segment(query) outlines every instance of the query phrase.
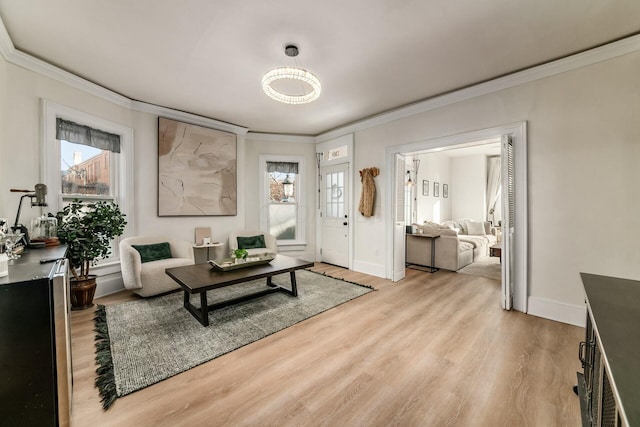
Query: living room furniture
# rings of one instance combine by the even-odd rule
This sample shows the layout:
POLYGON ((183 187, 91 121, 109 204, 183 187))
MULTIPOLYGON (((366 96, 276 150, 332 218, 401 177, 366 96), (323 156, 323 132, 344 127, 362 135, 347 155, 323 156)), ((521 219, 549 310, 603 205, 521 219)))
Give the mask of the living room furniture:
POLYGON ((274 260, 269 264, 257 265, 229 271, 219 271, 206 264, 197 264, 189 266, 166 268, 166 274, 176 282, 184 291, 183 306, 204 326, 209 326, 208 315, 209 311, 259 297, 276 292, 283 292, 296 298, 297 294, 295 271, 301 269, 313 267, 314 263, 282 255, 276 255, 274 260), (266 277, 266 289, 258 292, 213 304, 207 304, 207 291, 246 282, 266 277), (291 290, 272 283, 272 276, 285 273, 290 273, 291 290), (196 307, 191 303, 190 298, 193 294, 200 295, 200 308, 196 307))
POLYGON ((194 252, 194 263, 205 263, 209 260, 219 258, 216 254, 218 252, 218 248, 224 247, 224 243, 218 242, 210 242, 212 243, 193 244, 194 252), (210 250, 214 247, 213 251, 210 250))
MULTIPOLYGON (((489 247, 496 243, 495 229, 491 227, 490 222, 481 222, 466 220, 446 221, 440 224, 427 221, 423 224, 411 224, 415 229, 423 234, 440 234, 440 238, 435 242, 435 268, 456 271, 481 258, 489 256, 489 247)), ((431 249, 428 245, 413 244, 407 247, 406 262, 417 259, 431 256, 431 249)))
POLYGON ((587 304, 586 340, 580 343, 579 355, 584 371, 578 374, 578 388, 583 426, 640 426, 640 346, 640 281, 581 273, 587 304))
POLYGON ((406 239, 406 263, 408 266, 415 265, 423 266, 428 268, 428 270, 421 270, 431 273, 438 271, 439 269, 435 267, 435 253, 436 255, 435 245, 436 241, 442 234, 429 233, 431 234, 419 233, 415 234, 407 234, 406 239), (430 260, 426 257, 426 253, 419 249, 424 245, 419 239, 428 239, 431 243, 431 253, 430 260))
POLYGON ((50 248, 30 249, 22 254, 21 258, 10 262, 8 268, 8 275, 0 278, 0 426, 68 426, 70 422, 72 384, 71 349, 70 339, 68 262, 65 257, 66 246, 55 246, 50 248))
POLYGON ((489 256, 494 257, 499 257, 501 262, 501 244, 496 244, 489 247, 489 256))
POLYGON ((247 251, 249 256, 269 252, 274 254, 278 252, 277 240, 273 235, 259 230, 244 230, 242 231, 234 231, 229 233, 229 247, 230 251, 238 249, 241 245, 238 244, 238 237, 243 238, 247 238, 259 236, 263 236, 264 241, 264 245, 257 246, 251 247, 253 248, 244 247, 247 251))
POLYGON ((194 264, 194 250, 192 244, 183 240, 170 238, 162 236, 137 236, 123 239, 119 244, 122 275, 125 288, 143 297, 147 297, 160 294, 179 289, 179 285, 165 274, 165 269, 194 264), (132 246, 144 246, 165 243, 169 244, 171 257, 152 261, 144 262, 139 251, 132 246))

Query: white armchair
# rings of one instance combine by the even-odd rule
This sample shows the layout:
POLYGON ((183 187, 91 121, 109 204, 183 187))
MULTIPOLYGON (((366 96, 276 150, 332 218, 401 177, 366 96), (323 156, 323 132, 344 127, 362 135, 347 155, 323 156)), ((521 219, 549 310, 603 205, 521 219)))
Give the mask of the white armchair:
POLYGON ((158 236, 139 236, 122 239, 119 245, 122 276, 125 288, 143 297, 156 295, 179 289, 179 285, 165 273, 165 269, 175 267, 194 264, 194 253, 192 244, 186 241, 158 236), (165 242, 169 243, 171 257, 146 262, 142 262, 141 253, 131 245, 151 245, 165 242))
POLYGON ((232 232, 229 235, 229 247, 231 251, 235 250, 239 248, 238 237, 243 238, 258 236, 262 235, 264 239, 264 247, 245 248, 249 255, 268 253, 276 254, 278 251, 276 238, 272 235, 262 231, 256 230, 242 230, 244 231, 232 232))

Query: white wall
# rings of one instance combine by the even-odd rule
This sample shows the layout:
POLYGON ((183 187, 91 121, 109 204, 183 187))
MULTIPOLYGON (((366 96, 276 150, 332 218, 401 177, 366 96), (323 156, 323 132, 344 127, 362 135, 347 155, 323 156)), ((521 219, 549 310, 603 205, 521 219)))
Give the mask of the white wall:
POLYGON ((452 200, 451 207, 451 213, 452 217, 446 219, 472 219, 478 221, 484 221, 486 217, 485 211, 486 201, 486 177, 487 171, 486 156, 482 155, 472 155, 474 156, 455 157, 451 159, 451 184, 449 188, 449 196, 452 200))
POLYGON ((440 223, 445 221, 451 219, 452 193, 451 159, 447 154, 435 152, 437 153, 422 154, 417 157, 420 159, 419 174, 416 187, 417 191, 417 211, 418 223, 422 223, 426 220, 440 223), (428 196, 423 196, 423 180, 429 181, 429 187, 428 196), (449 197, 444 199, 443 195, 443 184, 449 184, 449 197), (434 182, 439 182, 439 197, 434 197, 434 182))
MULTIPOLYGON (((387 199, 385 148, 517 122, 528 121, 529 271, 530 307, 535 307, 534 313, 544 315, 545 307, 559 307, 566 311, 584 308, 584 297, 579 277, 581 271, 640 280, 640 246, 636 242, 640 226, 640 175, 637 170, 640 159, 640 54, 638 51, 578 69, 441 107, 355 132, 355 149, 353 171, 354 195, 359 195, 362 187, 356 171, 368 167, 378 166, 382 174, 377 178, 376 213, 372 218, 356 217, 354 229, 354 269, 369 272, 385 271, 385 266, 386 226, 391 219, 385 217, 382 201, 387 199)), ((255 210, 249 193, 251 170, 245 168, 245 140, 238 140, 239 212, 237 217, 158 218, 156 214, 157 134, 157 117, 125 108, 0 60, 0 217, 13 218, 20 198, 8 192, 10 188, 32 188, 40 179, 40 97, 134 128, 135 135, 135 163, 136 221, 139 234, 161 233, 192 240, 195 226, 212 226, 215 239, 225 240, 226 230, 245 227, 245 211, 248 225, 255 224, 255 210)), ((39 209, 28 208, 23 212, 22 223, 38 215, 39 209)), ((252 145, 250 156, 253 160, 261 150, 252 145)), ((289 150, 289 146, 276 144, 275 149, 289 150)), ((452 185, 450 194, 457 192, 452 185)))
MULTIPOLYGON (((584 296, 579 276, 580 271, 640 280, 640 246, 637 241, 640 224, 640 175, 637 170, 640 158, 640 54, 636 52, 578 69, 446 106, 356 132, 355 170, 372 165, 385 165, 385 147, 422 141, 526 120, 528 124, 529 270, 529 299, 537 314, 545 314, 541 305, 562 307, 564 311, 582 310, 584 306, 584 296)), ((357 244, 355 258, 363 263, 385 264, 384 256, 372 253, 372 248, 393 244, 385 241, 384 224, 388 221, 383 210, 374 222, 364 224, 356 223, 357 244)), ((376 201, 386 200, 389 189, 380 185, 376 201)))
POLYGON ((305 187, 302 191, 304 199, 305 225, 305 233, 306 245, 304 249, 291 252, 285 247, 279 248, 279 251, 291 256, 299 257, 308 260, 315 260, 315 243, 316 239, 315 218, 317 193, 315 189, 316 181, 316 171, 315 144, 285 141, 285 136, 280 142, 277 136, 272 137, 267 141, 255 136, 251 136, 246 139, 245 166, 245 179, 246 183, 245 202, 245 225, 247 229, 260 229, 260 213, 259 162, 259 155, 264 154, 280 154, 304 156, 304 165, 305 169, 304 180, 305 187))
MULTIPOLYGON (((157 116, 139 112, 117 105, 59 82, 8 63, 0 56, 0 106, 2 113, 0 117, 0 217, 14 221, 20 198, 18 194, 9 192, 10 188, 33 188, 36 183, 41 182, 40 99, 43 98, 134 129, 135 139, 135 172, 134 176, 135 196, 134 206, 136 230, 128 230, 131 234, 164 235, 194 241, 194 227, 210 226, 215 240, 227 241, 229 230, 243 228, 245 221, 244 136, 238 136, 238 215, 229 217, 157 217, 157 116)), ((98 280, 97 296, 112 291, 121 286, 120 278, 104 277, 98 280)), ((49 212, 48 208, 32 208, 23 206, 20 222, 26 224, 42 212, 49 212)))

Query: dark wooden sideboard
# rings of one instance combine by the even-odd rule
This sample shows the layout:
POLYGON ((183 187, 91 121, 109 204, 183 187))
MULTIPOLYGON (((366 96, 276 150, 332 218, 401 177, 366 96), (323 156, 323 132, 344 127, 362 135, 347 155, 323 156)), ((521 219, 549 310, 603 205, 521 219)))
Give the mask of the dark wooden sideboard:
POLYGON ((30 249, 17 260, 10 261, 8 276, 0 277, 0 426, 68 426, 70 422, 71 391, 71 354, 69 320, 67 263, 64 259, 65 246, 42 249, 30 249), (63 260, 40 263, 41 260, 57 260, 63 260))
POLYGON ((586 340, 580 344, 579 355, 584 369, 582 373, 578 373, 578 385, 581 407, 583 426, 640 426, 640 281, 581 273, 587 304, 586 340))

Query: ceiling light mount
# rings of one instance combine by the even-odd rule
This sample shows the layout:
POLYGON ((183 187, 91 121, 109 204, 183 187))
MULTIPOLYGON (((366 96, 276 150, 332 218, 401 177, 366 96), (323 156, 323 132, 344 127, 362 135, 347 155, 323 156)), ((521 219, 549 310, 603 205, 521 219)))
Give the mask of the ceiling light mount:
MULTIPOLYGON (((318 98, 321 92, 321 85, 319 79, 314 75, 306 70, 296 67, 279 67, 269 71, 262 77, 262 86, 265 93, 271 98, 283 103, 292 104, 302 104, 311 102, 318 98), (301 89, 302 95, 284 93, 274 88, 272 84, 280 80, 288 80, 299 81, 301 89), (304 83, 312 90, 305 93, 304 83)), ((285 45, 285 55, 295 58, 299 54, 299 50, 297 46, 292 44, 285 45)))
POLYGON ((290 57, 294 57, 298 56, 299 52, 299 50, 297 46, 292 44, 288 44, 290 45, 285 46, 285 54, 290 57))

